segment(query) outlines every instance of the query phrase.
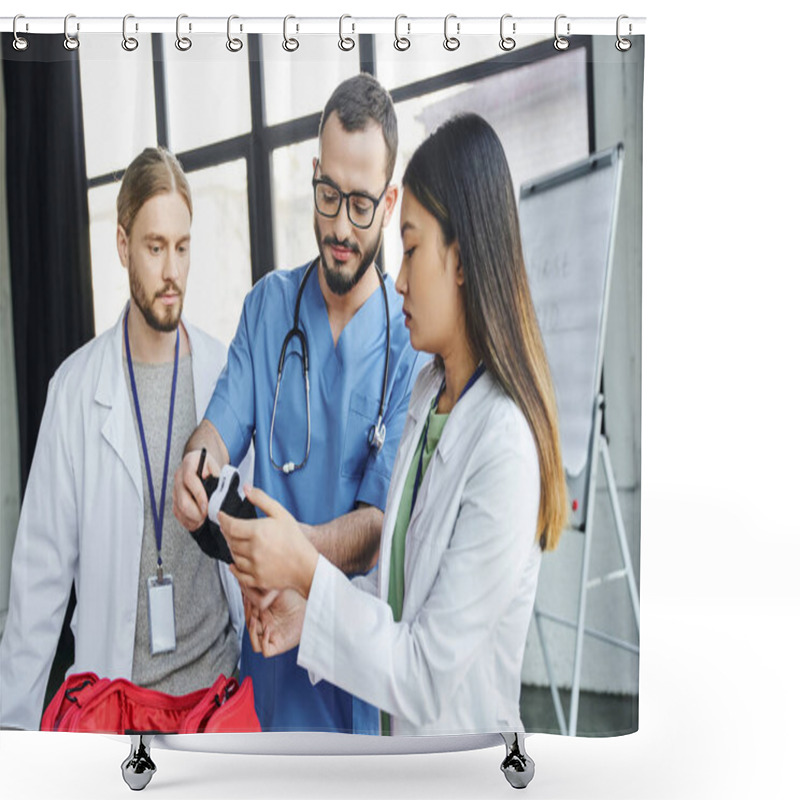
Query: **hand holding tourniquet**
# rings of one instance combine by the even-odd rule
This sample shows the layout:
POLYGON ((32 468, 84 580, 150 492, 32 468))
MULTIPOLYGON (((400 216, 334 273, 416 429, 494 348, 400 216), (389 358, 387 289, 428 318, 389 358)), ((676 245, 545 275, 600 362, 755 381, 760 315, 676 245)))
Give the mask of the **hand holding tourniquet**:
POLYGON ((256 516, 255 508, 246 498, 240 486, 240 475, 234 467, 227 465, 220 470, 218 477, 211 473, 203 478, 203 467, 207 450, 203 449, 201 455, 197 473, 198 478, 202 480, 204 490, 208 497, 208 511, 207 516, 200 527, 189 532, 207 556, 232 564, 233 559, 219 527, 218 515, 221 510, 233 517, 253 520, 256 516))
POLYGON ((304 598, 308 597, 319 554, 303 533, 294 517, 277 502, 258 489, 245 486, 245 498, 266 516, 255 519, 236 519, 221 511, 218 515, 220 526, 234 560, 231 570, 244 590, 257 590, 264 593, 274 589, 294 589, 304 598))

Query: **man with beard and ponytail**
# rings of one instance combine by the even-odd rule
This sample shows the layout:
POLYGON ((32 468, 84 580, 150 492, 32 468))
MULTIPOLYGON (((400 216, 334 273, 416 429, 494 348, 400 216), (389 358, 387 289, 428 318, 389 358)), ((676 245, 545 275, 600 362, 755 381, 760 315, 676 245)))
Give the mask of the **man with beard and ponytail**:
POLYGON ((94 672, 100 677, 128 679, 141 686, 179 695, 208 686, 221 674, 230 675, 236 670, 244 621, 241 593, 230 571, 206 558, 171 515, 171 478, 182 457, 183 443, 203 414, 225 361, 226 347, 181 318, 188 274, 192 203, 188 181, 176 158, 163 149, 147 148, 126 169, 117 199, 117 250, 129 277, 130 297, 116 324, 68 357, 51 379, 21 512, 13 559, 9 615, 0 647, 0 723, 4 727, 38 730, 46 688, 73 582, 77 601, 71 622, 75 643, 75 660, 69 672, 94 672))
MULTIPOLYGON (((374 261, 398 199, 398 187, 391 182, 397 154, 397 121, 390 96, 374 78, 363 73, 340 84, 326 104, 320 123, 318 156, 312 160, 308 176, 313 198, 313 221, 319 252, 313 260, 293 270, 270 272, 256 284, 247 297, 228 359, 204 418, 186 446, 185 457, 175 481, 174 511, 185 527, 194 531, 206 517, 209 504, 197 472, 203 447, 207 452, 204 475, 240 458, 253 439, 255 446, 255 484, 290 510, 315 548, 348 575, 365 573, 376 563, 384 509, 396 450, 404 425, 411 389, 424 360, 411 348, 399 299, 390 277, 382 274, 374 261)), ((295 599, 288 590, 275 598, 244 590, 249 633, 243 640, 241 674, 253 678, 257 711, 263 730, 379 733, 378 711, 325 681, 312 686, 307 671, 297 666, 297 650, 266 661, 252 645, 259 633, 258 609, 271 602, 288 605, 295 599)))

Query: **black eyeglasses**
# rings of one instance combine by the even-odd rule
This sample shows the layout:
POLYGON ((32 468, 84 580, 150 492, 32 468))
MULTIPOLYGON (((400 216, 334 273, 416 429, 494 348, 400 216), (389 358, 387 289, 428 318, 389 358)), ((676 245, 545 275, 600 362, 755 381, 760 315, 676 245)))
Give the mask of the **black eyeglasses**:
POLYGON ((343 193, 340 189, 327 179, 314 177, 312 181, 316 209, 320 215, 329 218, 335 218, 339 213, 343 199, 346 203, 347 214, 351 223, 357 228, 366 229, 372 225, 376 211, 389 185, 388 180, 378 199, 362 192, 343 193))

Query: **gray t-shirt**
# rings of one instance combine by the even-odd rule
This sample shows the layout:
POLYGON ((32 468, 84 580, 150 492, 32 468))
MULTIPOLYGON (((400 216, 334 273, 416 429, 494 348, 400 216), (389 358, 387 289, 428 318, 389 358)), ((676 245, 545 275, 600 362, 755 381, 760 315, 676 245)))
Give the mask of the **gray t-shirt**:
MULTIPOLYGON (((150 655, 147 579, 157 574, 157 556, 155 532, 146 471, 127 366, 125 372, 139 448, 144 502, 144 517, 132 680, 137 685, 173 694, 182 694, 209 686, 220 674, 233 675, 239 656, 237 638, 229 617, 229 609, 216 562, 205 555, 173 515, 172 494, 174 474, 181 460, 184 445, 197 424, 192 373, 192 357, 188 355, 179 360, 173 425, 164 509, 164 520, 161 555, 165 575, 172 575, 173 582, 177 647, 173 652, 150 655)), ((173 367, 171 362, 160 364, 134 363, 134 373, 146 439, 157 509, 159 505, 164 467, 173 367)))

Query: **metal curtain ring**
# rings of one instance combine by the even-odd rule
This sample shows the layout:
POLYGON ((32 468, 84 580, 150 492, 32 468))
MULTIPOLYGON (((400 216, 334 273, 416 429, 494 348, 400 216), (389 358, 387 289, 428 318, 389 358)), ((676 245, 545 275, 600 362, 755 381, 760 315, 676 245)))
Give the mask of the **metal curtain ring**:
MULTIPOLYGON (((343 32, 343 24, 345 19, 352 19, 351 15, 345 14, 340 17, 339 22, 339 40, 338 45, 341 50, 346 52, 352 50, 355 46, 355 42, 353 38, 349 37, 344 37, 343 32)), ((352 23, 353 32, 355 31, 355 27, 352 23)))
MULTIPOLYGON (((399 32, 399 21, 402 19, 407 19, 406 15, 400 14, 395 19, 395 36, 394 47, 399 51, 405 51, 409 49, 411 45, 410 39, 406 37, 400 37, 399 32)), ((408 34, 410 32, 410 24, 407 23, 408 34)))
MULTIPOLYGON (((456 19, 456 14, 449 14, 445 17, 444 24, 444 36, 443 47, 449 51, 456 51, 460 46, 460 41, 456 36, 452 37, 448 35, 448 25, 450 19, 456 19)), ((456 33, 460 33, 460 23, 456 22, 456 33)))
POLYGON ((243 47, 243 43, 241 39, 232 37, 231 32, 231 25, 232 21, 240 18, 236 15, 232 15, 228 17, 227 26, 227 37, 226 48, 233 53, 240 51, 243 47))
MULTIPOLYGON (((621 15, 617 18, 616 33, 617 40, 615 45, 619 52, 626 52, 631 48, 632 44, 631 40, 621 36, 621 21, 624 19, 630 19, 625 15, 621 15)), ((628 35, 632 34, 632 25, 628 22, 628 35)))
POLYGON ((77 49, 80 45, 77 34, 79 30, 79 23, 76 23, 76 36, 72 37, 68 31, 68 24, 70 19, 76 18, 76 14, 69 14, 65 16, 64 27, 64 40, 63 45, 66 50, 73 51, 77 49))
MULTIPOLYGON (((569 40, 559 34, 559 20, 568 18, 564 14, 560 14, 555 17, 554 26, 554 48, 560 51, 566 50, 569 46, 569 40)), ((567 36, 569 36, 571 32, 571 25, 568 21, 567 26, 567 36)))
MULTIPOLYGON (((181 19, 189 18, 187 14, 179 14, 176 20, 176 38, 175 45, 178 50, 182 51, 186 51, 190 49, 192 45, 191 39, 181 35, 180 28, 181 19)), ((189 25, 189 29, 191 32, 191 22, 189 25)))
MULTIPOLYGON (((511 18, 512 14, 503 14, 500 20, 500 48, 505 51, 510 51, 514 49, 516 45, 516 42, 514 38, 505 36, 504 29, 505 20, 511 18)), ((512 33, 516 33, 516 23, 512 23, 512 33)))
MULTIPOLYGON (((14 17, 13 22, 13 41, 12 43, 15 50, 19 51, 23 51, 27 49, 29 45, 29 43, 27 39, 18 35, 18 30, 17 28, 18 20, 25 19, 24 15, 19 14, 14 17)), ((28 26, 26 22, 26 31, 28 26)))
POLYGON ((288 21, 296 19, 293 15, 288 15, 284 18, 283 29, 283 36, 284 40, 282 44, 283 49, 288 52, 295 52, 299 47, 299 43, 298 39, 292 37, 288 37, 288 21))
MULTIPOLYGON (((131 52, 137 49, 139 45, 138 39, 127 35, 127 23, 129 19, 133 19, 134 15, 130 14, 124 15, 122 26, 122 40, 121 45, 124 50, 131 52)), ((138 23, 135 28, 138 32, 138 23)))

